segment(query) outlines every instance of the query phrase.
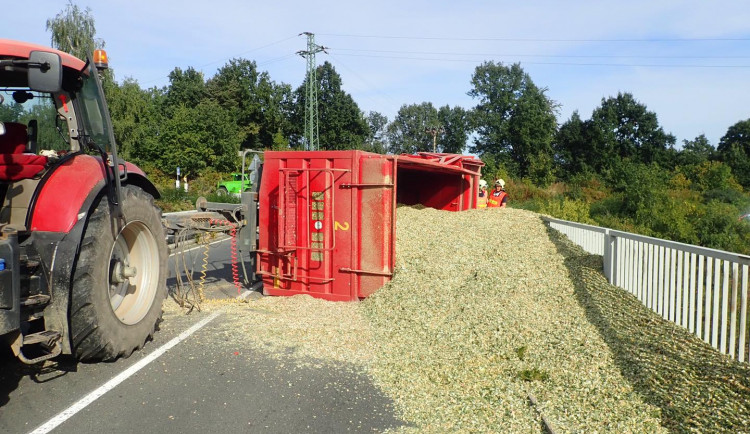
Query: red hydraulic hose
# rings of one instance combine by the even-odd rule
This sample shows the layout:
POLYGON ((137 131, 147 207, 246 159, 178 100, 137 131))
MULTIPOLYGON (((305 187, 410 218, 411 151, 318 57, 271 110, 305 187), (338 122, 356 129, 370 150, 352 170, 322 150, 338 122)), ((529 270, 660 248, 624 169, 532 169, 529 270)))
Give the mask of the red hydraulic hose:
POLYGON ((237 230, 237 225, 228 221, 228 220, 211 219, 209 224, 214 225, 227 226, 229 229, 229 234, 231 238, 231 244, 230 248, 231 254, 231 263, 233 282, 234 285, 237 289, 238 294, 241 294, 242 286, 239 277, 238 259, 237 250, 237 240, 236 236, 237 230))

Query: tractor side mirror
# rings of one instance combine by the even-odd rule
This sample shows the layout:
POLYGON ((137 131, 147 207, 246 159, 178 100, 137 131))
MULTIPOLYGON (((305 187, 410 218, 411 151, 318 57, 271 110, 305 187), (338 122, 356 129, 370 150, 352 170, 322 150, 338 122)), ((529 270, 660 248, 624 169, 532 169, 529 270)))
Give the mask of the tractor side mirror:
POLYGON ((55 53, 43 51, 32 51, 29 57, 28 80, 29 87, 34 90, 42 92, 56 93, 60 91, 62 86, 62 62, 60 56, 55 53))

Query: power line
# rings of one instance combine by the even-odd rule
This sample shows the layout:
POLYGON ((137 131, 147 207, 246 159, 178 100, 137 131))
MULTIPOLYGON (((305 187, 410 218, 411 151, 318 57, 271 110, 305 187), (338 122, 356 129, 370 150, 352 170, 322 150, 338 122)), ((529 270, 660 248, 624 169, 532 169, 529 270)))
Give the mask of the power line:
POLYGON ((286 54, 288 55, 281 56, 274 58, 266 60, 262 62, 256 64, 257 67, 265 66, 271 64, 291 58, 295 56, 295 54, 286 54))
MULTIPOLYGON (((238 54, 230 57, 225 57, 221 59, 212 61, 199 66, 193 68, 198 71, 202 70, 204 67, 228 60, 230 58, 237 58, 256 51, 276 45, 297 37, 299 35, 293 35, 280 40, 263 45, 238 54)), ((268 60, 263 63, 263 65, 270 64, 294 55, 289 55, 283 56, 268 60)), ((147 81, 139 82, 139 84, 143 85, 157 81, 162 79, 152 79, 147 81)), ((261 66, 259 64, 255 66, 261 66)))
POLYGON ((538 57, 561 58, 633 58, 656 59, 750 59, 750 56, 677 56, 663 55, 659 56, 639 55, 565 55, 543 54, 509 54, 487 53, 446 52, 424 51, 381 50, 342 48, 331 47, 331 50, 351 52, 376 53, 403 54, 447 55, 454 56, 483 56, 506 57, 538 57))
POLYGON ((336 61, 336 65, 342 66, 360 80, 364 84, 374 92, 375 92, 385 99, 388 104, 398 107, 402 104, 397 102, 391 97, 391 96, 383 92, 380 86, 373 86, 372 84, 356 71, 345 63, 337 56, 329 52, 329 56, 336 61))
MULTIPOLYGON (((523 64, 530 65, 548 65, 571 66, 589 66, 612 67, 652 67, 675 68, 750 68, 750 65, 706 65, 684 64, 641 64, 619 63, 592 63, 570 62, 535 62, 523 62, 523 64)), ((392 59, 427 61, 454 62, 481 64, 489 59, 459 59, 441 58, 419 57, 397 56, 364 55, 339 53, 340 56, 392 59)))
POLYGON ((455 41, 476 42, 482 41, 519 42, 704 42, 743 42, 750 41, 750 38, 633 38, 611 39, 594 39, 538 38, 460 38, 438 37, 425 37, 382 35, 332 34, 319 34, 323 36, 377 39, 396 39, 419 40, 455 41))
MULTIPOLYGON (((291 39, 296 38, 296 35, 294 35, 265 45, 251 49, 233 56, 231 58, 241 57, 247 54, 269 47, 282 43, 291 39)), ((224 57, 224 58, 213 61, 205 64, 198 67, 198 69, 202 69, 203 67, 211 65, 217 63, 226 61, 229 57, 224 57)))

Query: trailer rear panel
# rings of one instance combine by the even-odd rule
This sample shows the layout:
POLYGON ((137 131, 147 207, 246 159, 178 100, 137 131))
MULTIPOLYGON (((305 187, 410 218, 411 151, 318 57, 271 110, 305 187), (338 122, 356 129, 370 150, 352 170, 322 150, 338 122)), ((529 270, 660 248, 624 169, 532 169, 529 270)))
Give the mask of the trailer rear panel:
POLYGON ((395 243, 395 195, 396 157, 356 151, 332 151, 298 152, 266 152, 260 192, 258 272, 263 278, 265 295, 308 294, 328 300, 348 301, 366 297, 378 289, 390 279, 393 270, 395 243))

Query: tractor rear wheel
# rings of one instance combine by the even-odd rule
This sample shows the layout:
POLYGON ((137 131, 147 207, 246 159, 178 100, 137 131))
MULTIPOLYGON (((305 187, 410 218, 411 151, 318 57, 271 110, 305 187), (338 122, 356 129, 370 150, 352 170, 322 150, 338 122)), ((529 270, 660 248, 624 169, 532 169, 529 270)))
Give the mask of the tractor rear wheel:
POLYGON ((70 332, 74 355, 81 360, 99 360, 110 361, 120 357, 127 357, 135 350, 140 348, 153 334, 162 313, 162 303, 166 296, 167 251, 160 211, 153 203, 153 197, 136 187, 124 186, 121 191, 121 207, 123 215, 118 232, 113 226, 110 205, 106 195, 102 195, 88 219, 73 276, 70 310, 70 332))

